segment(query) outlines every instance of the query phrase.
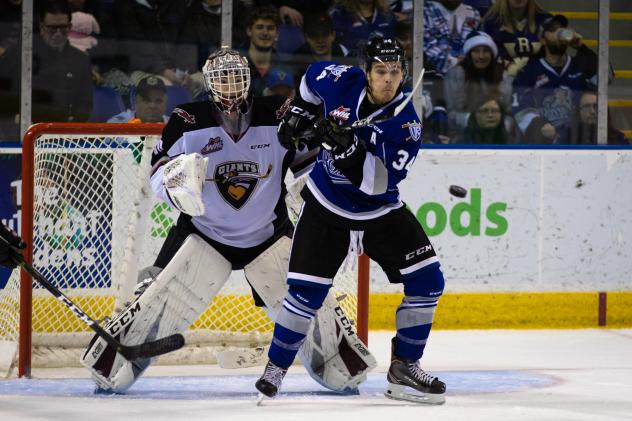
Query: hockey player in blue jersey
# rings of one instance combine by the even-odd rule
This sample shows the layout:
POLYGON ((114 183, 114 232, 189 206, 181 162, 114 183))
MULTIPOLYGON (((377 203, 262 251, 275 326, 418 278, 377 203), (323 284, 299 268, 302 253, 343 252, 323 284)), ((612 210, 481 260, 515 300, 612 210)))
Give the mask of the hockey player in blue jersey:
POLYGON ((444 280, 436 254, 420 224, 400 199, 397 185, 405 178, 419 151, 422 134, 418 116, 410 103, 395 117, 384 121, 404 99, 401 88, 407 74, 407 64, 402 47, 393 39, 373 38, 367 45, 364 69, 327 62, 312 63, 302 79, 298 95, 279 126, 279 140, 289 146, 314 131, 316 139, 323 145, 302 194, 305 202, 293 239, 288 277, 289 290, 277 319, 266 368, 256 387, 264 395, 272 397, 277 394, 284 377, 307 333, 314 317, 328 293, 333 278, 349 251, 364 252, 381 266, 391 283, 402 283, 405 296, 396 313, 396 334, 392 341, 392 358, 387 377, 386 397, 422 403, 443 403, 446 385, 438 379, 424 372, 419 365, 430 331, 436 306, 444 288, 444 280), (352 130, 348 129, 353 122, 367 117, 374 118, 375 123, 352 130))

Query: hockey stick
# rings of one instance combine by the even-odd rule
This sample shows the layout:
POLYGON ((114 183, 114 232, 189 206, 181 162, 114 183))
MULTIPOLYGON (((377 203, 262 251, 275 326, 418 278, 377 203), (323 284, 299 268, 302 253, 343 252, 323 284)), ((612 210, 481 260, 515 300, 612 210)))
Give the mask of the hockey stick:
POLYGON ((42 286, 73 312, 76 316, 92 329, 120 354, 125 358, 130 361, 143 358, 149 358, 164 354, 184 347, 184 337, 180 334, 175 334, 150 342, 143 343, 138 345, 123 345, 113 337, 94 320, 92 319, 49 281, 37 270, 26 261, 18 250, 10 245, 6 239, 0 236, 0 239, 9 244, 12 250, 15 262, 27 272, 42 286))
MULTIPOLYGON (((370 116, 353 122, 350 126, 344 126, 337 129, 341 131, 349 131, 390 120, 398 115, 412 99, 414 94, 422 83, 425 72, 425 68, 422 68, 421 72, 413 88, 410 93, 394 110, 392 114, 385 114, 383 115, 379 114, 375 117, 370 116)), ((314 138, 315 134, 314 130, 309 130, 300 137, 304 140, 308 141, 314 138)), ((315 126, 320 123, 317 122, 313 125, 315 126)))
POLYGON ((357 120, 350 126, 343 128, 346 130, 351 130, 365 127, 371 124, 375 124, 386 121, 397 116, 404 109, 408 103, 412 100, 413 96, 421 84, 425 73, 425 68, 422 68, 421 72, 416 83, 410 93, 394 110, 392 114, 380 115, 378 113, 378 117, 374 118, 370 116, 363 119, 357 120))

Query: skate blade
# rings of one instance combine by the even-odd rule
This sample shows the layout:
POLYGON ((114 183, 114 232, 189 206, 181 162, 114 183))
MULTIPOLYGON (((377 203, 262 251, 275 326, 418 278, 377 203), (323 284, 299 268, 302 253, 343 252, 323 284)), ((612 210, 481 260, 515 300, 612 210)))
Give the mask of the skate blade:
POLYGON ((407 401, 420 404, 435 405, 441 405, 445 403, 445 398, 444 394, 437 394, 423 393, 406 386, 389 383, 389 385, 384 395, 388 398, 398 400, 407 401))
POLYGON ((257 398, 256 402, 256 406, 262 406, 263 402, 267 397, 267 396, 262 393, 259 392, 257 398))

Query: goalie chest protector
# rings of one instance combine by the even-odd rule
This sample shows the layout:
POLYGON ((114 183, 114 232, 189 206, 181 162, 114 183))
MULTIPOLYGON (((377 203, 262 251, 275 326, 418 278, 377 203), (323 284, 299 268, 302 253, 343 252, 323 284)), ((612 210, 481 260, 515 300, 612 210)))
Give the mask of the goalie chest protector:
MULTIPOLYGON (((288 218, 283 199, 285 193, 283 183, 285 173, 295 157, 298 162, 299 156, 280 145, 277 136, 277 126, 283 113, 282 107, 283 99, 279 97, 254 98, 251 126, 237 142, 215 121, 213 105, 208 101, 181 105, 175 108, 163 133, 162 140, 154 152, 152 163, 156 168, 162 162, 181 154, 200 153, 204 158, 208 158, 207 181, 203 187, 202 194, 206 209, 205 214, 191 218, 193 223, 205 236, 233 247, 252 247, 260 244, 272 237, 276 227, 288 218)), ((159 169, 152 175, 152 184, 157 183, 162 175, 159 169)))

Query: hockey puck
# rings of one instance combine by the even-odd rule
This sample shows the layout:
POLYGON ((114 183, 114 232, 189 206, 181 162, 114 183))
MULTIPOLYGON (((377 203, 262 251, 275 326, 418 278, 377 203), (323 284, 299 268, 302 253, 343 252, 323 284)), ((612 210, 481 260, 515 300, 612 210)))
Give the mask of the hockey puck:
POLYGON ((467 193, 466 189, 460 186, 456 185, 450 185, 449 190, 450 194, 454 195, 454 196, 462 198, 466 197, 467 193))

